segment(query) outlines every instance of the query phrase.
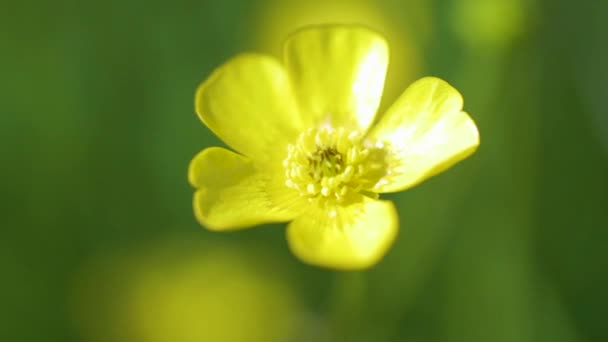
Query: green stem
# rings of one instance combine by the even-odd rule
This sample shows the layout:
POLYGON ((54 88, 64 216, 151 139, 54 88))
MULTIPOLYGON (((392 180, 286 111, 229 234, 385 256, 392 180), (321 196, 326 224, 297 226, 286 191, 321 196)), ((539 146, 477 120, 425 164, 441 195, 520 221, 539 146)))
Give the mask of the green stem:
POLYGON ((330 302, 330 307, 331 341, 355 341, 362 330, 362 315, 365 307, 365 303, 367 288, 367 281, 365 272, 340 272, 335 274, 330 302))

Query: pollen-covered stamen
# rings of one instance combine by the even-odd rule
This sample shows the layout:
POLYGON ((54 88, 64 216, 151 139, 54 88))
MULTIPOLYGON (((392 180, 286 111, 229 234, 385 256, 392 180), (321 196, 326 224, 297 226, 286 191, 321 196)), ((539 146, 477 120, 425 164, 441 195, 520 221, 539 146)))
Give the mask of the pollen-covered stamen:
POLYGON ((288 153, 283 162, 286 179, 285 185, 297 190, 311 201, 317 199, 327 202, 336 202, 341 203, 350 193, 363 191, 370 184, 370 180, 366 178, 370 167, 376 167, 368 162, 368 157, 371 151, 362 144, 362 136, 359 132, 346 130, 342 128, 337 129, 324 128, 320 129, 310 129, 302 133, 297 139, 295 143, 288 146, 288 153))

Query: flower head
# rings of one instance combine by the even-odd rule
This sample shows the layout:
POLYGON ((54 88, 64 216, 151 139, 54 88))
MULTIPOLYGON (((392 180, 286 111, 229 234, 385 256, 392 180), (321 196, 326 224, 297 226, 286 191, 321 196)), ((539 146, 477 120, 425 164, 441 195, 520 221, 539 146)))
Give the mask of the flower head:
POLYGON ((218 68, 197 90, 195 104, 198 115, 208 127, 236 152, 217 147, 207 148, 194 157, 189 168, 189 181, 197 190, 194 196, 194 211, 200 223, 212 230, 226 230, 249 227, 262 223, 291 221, 287 229, 287 240, 293 253, 307 263, 334 268, 355 269, 371 266, 380 260, 395 239, 398 229, 397 212, 392 202, 378 199, 381 193, 400 191, 415 185, 470 155, 479 144, 477 128, 469 116, 462 111, 463 101, 461 95, 447 83, 437 78, 427 77, 413 83, 372 127, 380 101, 388 60, 388 45, 380 35, 364 27, 352 25, 328 25, 307 28, 292 34, 285 43, 283 64, 270 56, 254 54, 239 55, 218 68))

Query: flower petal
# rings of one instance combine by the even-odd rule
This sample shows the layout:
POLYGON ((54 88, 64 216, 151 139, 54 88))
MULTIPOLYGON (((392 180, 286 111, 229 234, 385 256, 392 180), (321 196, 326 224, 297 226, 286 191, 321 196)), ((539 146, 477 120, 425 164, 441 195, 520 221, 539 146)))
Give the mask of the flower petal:
POLYGON ((297 204, 301 201, 297 194, 292 193, 286 186, 278 186, 279 177, 272 177, 273 173, 269 172, 264 173, 259 171, 249 159, 225 149, 217 147, 212 147, 204 150, 194 157, 189 168, 189 182, 198 189, 194 196, 194 211, 199 222, 211 230, 227 230, 247 227, 263 223, 288 221, 300 214, 297 204))
POLYGON ((369 138, 385 143, 388 150, 388 172, 376 185, 372 190, 378 192, 393 192, 408 188, 444 170, 473 153, 479 144, 478 128, 468 114, 462 111, 463 101, 458 91, 442 80, 432 77, 428 77, 419 80, 412 84, 389 109, 377 125, 370 131, 369 138))
POLYGON ((388 47, 386 41, 378 34, 362 26, 342 25, 327 25, 300 30, 288 38, 284 46, 284 58, 302 114, 309 120, 308 125, 328 124, 336 127, 343 126, 347 128, 366 131, 373 120, 380 102, 388 61, 388 47))
POLYGON ((398 230, 398 219, 395 207, 390 201, 367 200, 345 207, 338 207, 333 213, 318 209, 304 216, 299 217, 288 225, 287 236, 290 248, 295 255, 303 261, 311 264, 340 269, 361 269, 374 265, 382 258, 394 240, 398 230))
POLYGON ((217 69, 213 73, 197 90, 195 98, 196 111, 203 122, 228 145, 241 153, 257 160, 269 158, 269 152, 279 150, 279 146, 288 142, 302 130, 298 112, 287 75, 282 65, 272 57, 254 54, 244 54, 233 58, 217 69))

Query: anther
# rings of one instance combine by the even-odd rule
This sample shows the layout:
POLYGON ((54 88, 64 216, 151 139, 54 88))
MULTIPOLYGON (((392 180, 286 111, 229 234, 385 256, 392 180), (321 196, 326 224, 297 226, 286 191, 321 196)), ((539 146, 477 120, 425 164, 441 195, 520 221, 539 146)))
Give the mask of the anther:
POLYGON ((370 152, 361 143, 361 134, 354 131, 348 131, 343 128, 334 129, 328 128, 317 129, 309 129, 300 135, 294 144, 289 145, 287 149, 288 154, 282 163, 285 169, 285 186, 299 191, 301 195, 311 201, 315 200, 321 205, 343 202, 349 192, 359 192, 364 186, 364 172, 367 168, 376 167, 376 165, 365 166, 370 152))

